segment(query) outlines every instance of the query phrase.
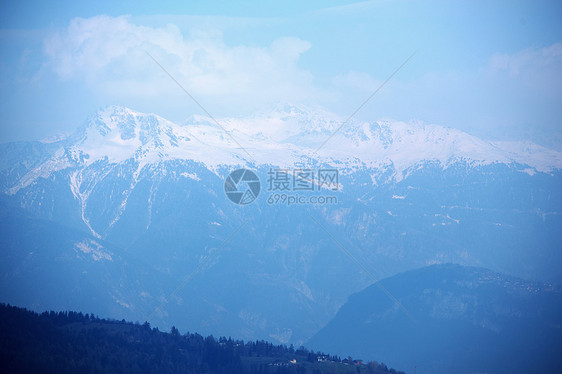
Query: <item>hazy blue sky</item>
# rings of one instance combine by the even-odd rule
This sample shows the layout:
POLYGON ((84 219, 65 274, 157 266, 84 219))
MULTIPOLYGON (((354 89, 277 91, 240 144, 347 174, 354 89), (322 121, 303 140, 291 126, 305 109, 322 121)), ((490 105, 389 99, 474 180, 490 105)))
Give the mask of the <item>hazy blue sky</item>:
POLYGON ((169 2, 153 5, 137 1, 121 2, 101 1, 84 3, 24 1, 2 4, 0 13, 1 141, 42 138, 54 133, 71 131, 99 107, 111 104, 124 105, 140 111, 153 112, 178 122, 200 111, 144 52, 149 52, 215 116, 244 115, 280 102, 319 104, 343 116, 349 114, 415 50, 417 54, 357 116, 363 119, 374 120, 382 118, 405 120, 414 119, 459 128, 484 138, 529 139, 561 149, 562 137, 562 1, 449 1, 329 1, 287 2, 213 1, 169 2))

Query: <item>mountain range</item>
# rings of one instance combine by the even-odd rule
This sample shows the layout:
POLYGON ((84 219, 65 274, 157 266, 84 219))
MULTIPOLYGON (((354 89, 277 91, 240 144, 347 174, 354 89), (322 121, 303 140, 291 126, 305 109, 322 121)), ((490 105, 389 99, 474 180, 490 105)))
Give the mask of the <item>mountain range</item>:
POLYGON ((36 310, 87 310, 104 316, 152 323, 168 330, 173 324, 183 330, 248 339, 267 339, 275 342, 301 344, 327 325, 350 296, 382 278, 436 263, 452 263, 483 267, 518 277, 560 283, 562 208, 562 153, 527 142, 489 142, 451 128, 415 122, 347 120, 322 109, 283 104, 270 111, 243 118, 214 118, 194 115, 181 124, 118 106, 107 107, 90 116, 73 134, 56 140, 0 144, 0 246, 2 253, 0 300, 36 310), (318 184, 320 170, 337 170, 338 188, 307 191, 276 191, 270 188, 272 171, 290 170, 289 178, 294 178, 297 170, 315 171, 313 181, 318 184), (244 206, 234 204, 223 191, 228 173, 241 167, 253 170, 261 181, 261 191, 256 201, 244 206), (279 193, 335 197, 331 204, 281 204, 269 199, 279 193))

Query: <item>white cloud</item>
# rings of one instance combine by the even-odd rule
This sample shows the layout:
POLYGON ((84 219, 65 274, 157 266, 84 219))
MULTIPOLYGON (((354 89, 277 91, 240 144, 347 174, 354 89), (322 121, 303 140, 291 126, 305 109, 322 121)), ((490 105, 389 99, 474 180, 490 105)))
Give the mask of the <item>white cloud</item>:
POLYGON ((495 81, 508 91, 518 91, 520 96, 529 96, 529 101, 539 104, 560 107, 559 103, 562 96, 562 41, 542 48, 528 48, 512 54, 501 53, 495 54, 491 57, 487 69, 487 78, 495 81))
POLYGON ((506 71, 514 77, 526 72, 536 73, 544 69, 555 69, 562 70, 562 42, 558 42, 550 46, 542 48, 531 48, 520 51, 514 54, 500 53, 496 53, 490 58, 489 67, 492 71, 497 72, 506 71))
MULTIPOLYGON (((67 28, 51 36, 45 41, 44 50, 48 60, 44 67, 54 72, 57 78, 82 84, 98 98, 102 97, 106 104, 124 104, 142 111, 153 111, 173 120, 181 120, 193 113, 185 107, 190 101, 168 76, 145 54, 146 50, 199 101, 215 115, 228 115, 243 112, 247 113, 274 102, 298 102, 321 104, 343 115, 351 113, 388 77, 349 69, 345 66, 324 84, 313 80, 313 73, 299 66, 300 58, 313 46, 307 41, 292 37, 279 38, 262 45, 227 43, 219 26, 189 17, 180 19, 181 29, 174 24, 151 26, 127 16, 117 17, 98 16, 86 19, 74 18, 67 28)), ((508 134, 519 137, 528 128, 548 134, 548 138, 559 138, 561 111, 559 103, 562 93, 562 42, 542 48, 528 48, 518 52, 493 54, 486 63, 463 70, 456 69, 419 72, 416 77, 406 79, 408 70, 421 60, 433 61, 434 56, 424 55, 422 51, 363 108, 357 116, 372 120, 384 117, 405 120, 416 118, 462 129, 480 136, 503 138, 508 134)), ((373 6, 370 1, 358 6, 373 6)))
POLYGON ((192 30, 184 35, 177 26, 171 24, 164 27, 150 27, 134 24, 128 16, 115 17, 97 16, 90 18, 74 18, 66 29, 47 38, 44 44, 44 50, 48 58, 47 65, 60 79, 82 81, 93 91, 115 99, 136 97, 153 98, 157 100, 185 100, 173 83, 145 52, 149 52, 166 70, 192 94, 199 97, 208 96, 218 100, 231 101, 235 105, 251 102, 258 105, 273 101, 299 101, 314 94, 311 73, 298 66, 300 56, 311 47, 309 42, 296 38, 282 38, 275 40, 268 46, 227 45, 224 41, 220 30, 192 30))

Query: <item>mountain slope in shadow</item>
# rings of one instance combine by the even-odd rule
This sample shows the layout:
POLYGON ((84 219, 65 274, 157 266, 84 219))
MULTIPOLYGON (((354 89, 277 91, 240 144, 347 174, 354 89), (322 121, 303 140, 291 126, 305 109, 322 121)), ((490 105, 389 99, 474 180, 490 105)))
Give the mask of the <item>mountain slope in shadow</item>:
POLYGON ((308 345, 315 349, 324 349, 343 355, 349 354, 365 358, 376 357, 394 366, 420 373, 500 373, 559 372, 562 368, 562 359, 559 354, 562 350, 562 295, 558 287, 502 275, 485 269, 447 264, 427 267, 399 274, 381 281, 350 297, 333 320, 309 341, 308 345), (386 294, 385 290, 398 300, 399 304, 386 294))

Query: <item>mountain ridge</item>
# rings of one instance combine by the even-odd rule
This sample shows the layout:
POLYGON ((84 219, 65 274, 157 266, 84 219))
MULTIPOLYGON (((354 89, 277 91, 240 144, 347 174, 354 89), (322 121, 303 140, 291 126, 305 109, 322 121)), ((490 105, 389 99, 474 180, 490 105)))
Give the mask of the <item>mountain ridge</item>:
POLYGON ((113 164, 133 159, 141 170, 145 165, 170 160, 190 160, 201 163, 212 170, 225 165, 272 165, 284 167, 300 164, 311 165, 317 163, 310 156, 318 157, 318 162, 344 168, 356 169, 358 165, 375 170, 392 170, 394 180, 399 181, 424 162, 437 162, 444 168, 460 161, 472 166, 499 163, 513 166, 526 173, 549 172, 562 169, 562 154, 529 142, 488 142, 457 130, 436 125, 427 125, 417 121, 408 123, 384 121, 371 123, 352 120, 316 154, 314 150, 338 128, 340 118, 327 112, 316 113, 299 108, 297 113, 292 106, 274 110, 267 115, 236 119, 218 119, 227 133, 206 116, 181 126, 156 115, 140 113, 124 107, 108 106, 90 117, 76 133, 63 140, 50 159, 28 173, 18 184, 7 190, 12 195, 38 178, 48 176, 50 172, 72 167, 86 167, 100 160, 113 164), (237 143, 248 148, 249 156, 237 143))

